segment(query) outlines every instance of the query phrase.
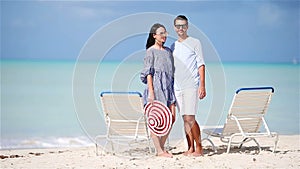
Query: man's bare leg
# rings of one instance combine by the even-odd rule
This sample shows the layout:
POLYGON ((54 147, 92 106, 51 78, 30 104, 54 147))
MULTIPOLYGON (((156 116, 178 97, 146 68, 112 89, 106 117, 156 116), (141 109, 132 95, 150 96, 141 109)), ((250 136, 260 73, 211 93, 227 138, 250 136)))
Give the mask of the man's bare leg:
POLYGON ((199 125, 198 125, 197 121, 195 121, 194 125, 193 125, 191 130, 192 130, 193 139, 195 140, 196 145, 196 149, 193 153, 194 156, 203 156, 203 150, 201 142, 201 134, 199 125))
POLYGON ((188 115, 184 115, 183 117, 184 121, 184 125, 185 129, 186 137, 188 145, 188 151, 185 152, 184 155, 191 155, 194 151, 194 141, 192 132, 193 120, 192 121, 193 117, 193 116, 188 115))

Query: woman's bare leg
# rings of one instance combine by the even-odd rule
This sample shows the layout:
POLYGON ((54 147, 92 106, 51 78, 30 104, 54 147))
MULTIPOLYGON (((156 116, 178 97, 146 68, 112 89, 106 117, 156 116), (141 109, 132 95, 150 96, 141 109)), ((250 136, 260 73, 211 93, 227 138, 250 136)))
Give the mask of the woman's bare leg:
MULTIPOLYGON (((172 114, 172 122, 171 127, 172 127, 174 123, 176 118, 175 105, 176 104, 171 104, 169 107, 170 110, 172 114)), ((164 136, 161 137, 161 143, 162 143, 161 147, 164 147, 166 141, 170 133, 170 130, 169 133, 168 133, 164 136)))
POLYGON ((151 137, 153 141, 157 154, 157 156, 167 157, 171 158, 172 156, 172 154, 170 154, 164 151, 163 148, 162 146, 161 148, 161 138, 152 133, 151 132, 151 137))

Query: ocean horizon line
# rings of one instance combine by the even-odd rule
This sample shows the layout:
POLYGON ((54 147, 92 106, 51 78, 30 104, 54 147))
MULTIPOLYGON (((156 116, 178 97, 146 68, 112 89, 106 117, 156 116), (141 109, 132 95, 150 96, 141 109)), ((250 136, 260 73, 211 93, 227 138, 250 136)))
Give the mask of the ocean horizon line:
MULTIPOLYGON (((60 63, 58 62, 65 63, 69 63, 76 64, 77 62, 84 63, 97 63, 100 61, 98 60, 80 60, 80 61, 76 59, 46 59, 26 58, 2 58, 1 57, 0 62, 20 62, 27 63, 25 62, 32 63, 60 63)), ((299 62, 289 61, 291 62, 286 61, 282 62, 277 62, 255 61, 206 61, 207 64, 232 64, 238 64, 261 65, 294 65, 298 66, 300 65, 299 62)), ((107 63, 114 63, 116 64, 124 62, 125 63, 139 63, 143 64, 143 62, 139 61, 135 61, 129 60, 131 61, 118 60, 102 59, 102 61, 100 62, 107 63)))

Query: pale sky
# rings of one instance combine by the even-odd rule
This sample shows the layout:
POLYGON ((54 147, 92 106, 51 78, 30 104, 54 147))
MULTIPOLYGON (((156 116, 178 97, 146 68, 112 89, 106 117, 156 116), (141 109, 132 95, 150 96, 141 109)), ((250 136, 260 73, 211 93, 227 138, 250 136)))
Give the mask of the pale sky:
MULTIPOLYGON (((293 59, 300 57, 299 46, 300 37, 299 33, 300 27, 300 4, 298 0, 254 1, 250 0, 236 1, 180 1, 67 1, 1 1, 1 59, 52 59, 75 60, 78 56, 82 48, 89 38, 98 30, 116 20, 125 16, 140 13, 149 12, 166 13, 172 15, 184 14, 189 18, 189 22, 201 30, 209 39, 217 51, 222 61, 263 62, 292 62, 293 59)), ((122 44, 124 47, 120 53, 131 54, 139 50, 145 49, 145 45, 147 34, 144 34, 127 44, 122 44)), ((124 26, 116 29, 129 29, 136 25, 130 24, 124 24, 124 26)), ((118 55, 110 60, 116 60, 120 59, 118 55)), ((109 38, 109 35, 103 35, 103 38, 109 38)), ((139 25, 139 20, 134 23, 139 25)), ((175 32, 172 28, 169 32, 175 32)), ((153 25, 148 25, 149 29, 153 25)), ((168 38, 170 43, 172 38, 168 38)), ((113 31, 112 34, 118 33, 113 31)))

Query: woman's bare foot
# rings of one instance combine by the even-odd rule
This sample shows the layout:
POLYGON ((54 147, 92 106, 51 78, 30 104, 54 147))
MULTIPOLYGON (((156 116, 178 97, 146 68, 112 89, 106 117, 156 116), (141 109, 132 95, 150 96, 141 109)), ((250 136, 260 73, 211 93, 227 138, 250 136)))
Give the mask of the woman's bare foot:
POLYGON ((167 152, 164 152, 157 154, 157 156, 164 157, 172 158, 173 156, 173 155, 167 152))

